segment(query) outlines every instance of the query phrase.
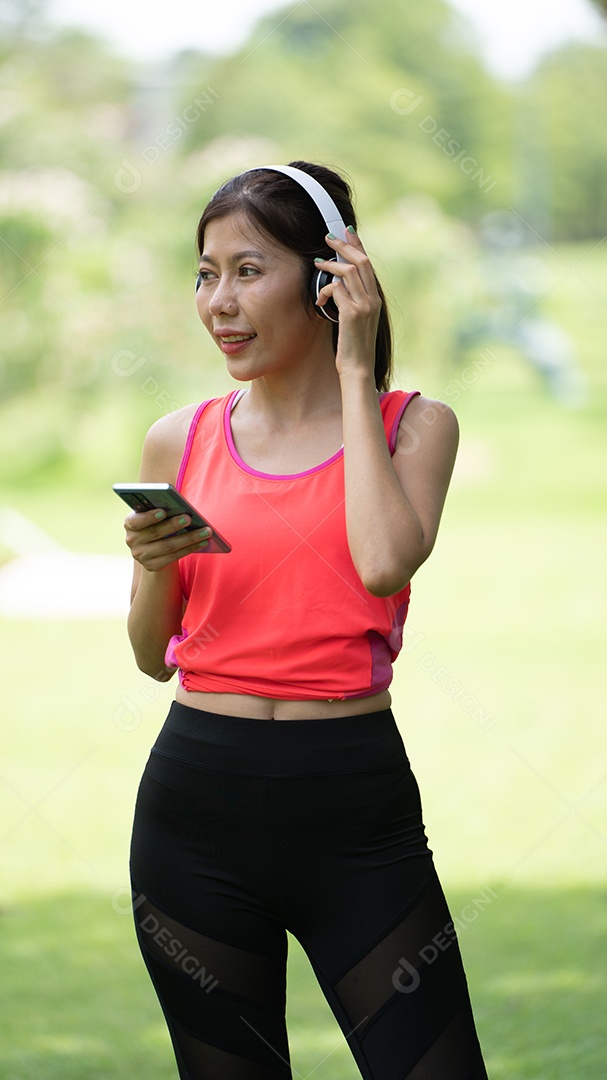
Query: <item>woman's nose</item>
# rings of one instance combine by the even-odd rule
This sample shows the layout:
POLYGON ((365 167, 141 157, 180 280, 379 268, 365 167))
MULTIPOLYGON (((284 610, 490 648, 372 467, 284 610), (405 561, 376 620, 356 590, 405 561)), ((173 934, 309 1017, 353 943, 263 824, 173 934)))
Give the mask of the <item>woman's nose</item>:
POLYGON ((214 315, 219 315, 223 313, 234 313, 237 309, 237 301, 233 290, 228 280, 224 279, 219 281, 213 291, 212 296, 209 302, 209 312, 214 315))

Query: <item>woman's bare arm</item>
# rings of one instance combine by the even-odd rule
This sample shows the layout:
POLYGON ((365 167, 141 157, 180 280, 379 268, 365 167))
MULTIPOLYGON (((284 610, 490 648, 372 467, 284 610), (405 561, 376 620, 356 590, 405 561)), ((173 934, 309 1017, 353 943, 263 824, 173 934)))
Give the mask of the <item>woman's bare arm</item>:
MULTIPOLYGON (((155 511, 129 514, 125 520, 126 541, 135 560, 130 611, 127 624, 129 636, 139 669, 159 681, 167 681, 174 673, 174 668, 167 667, 164 660, 167 644, 172 635, 181 632, 183 601, 178 562, 179 558, 200 549, 204 539, 197 533, 170 536, 175 530, 174 519, 156 520, 155 511)), ((160 419, 152 426, 144 442, 140 478, 143 482, 167 482, 175 484, 186 439, 187 431, 195 406, 190 406, 160 419)))
POLYGON ((328 236, 327 243, 344 257, 344 263, 319 262, 320 267, 335 275, 332 282, 320 290, 319 299, 331 296, 339 308, 339 332, 335 363, 341 381, 347 533, 352 558, 365 589, 376 596, 389 596, 403 589, 433 548, 457 450, 459 425, 450 407, 418 397, 411 401, 404 414, 394 457, 389 454, 374 378, 375 343, 381 303, 373 268, 358 235, 347 232, 345 241, 328 236))
POLYGON ((458 446, 458 424, 452 409, 442 403, 416 397, 408 405, 400 425, 395 454, 390 456, 375 388, 371 376, 352 372, 342 378, 347 533, 353 561, 367 591, 377 596, 389 596, 401 590, 428 556, 434 545, 458 446))

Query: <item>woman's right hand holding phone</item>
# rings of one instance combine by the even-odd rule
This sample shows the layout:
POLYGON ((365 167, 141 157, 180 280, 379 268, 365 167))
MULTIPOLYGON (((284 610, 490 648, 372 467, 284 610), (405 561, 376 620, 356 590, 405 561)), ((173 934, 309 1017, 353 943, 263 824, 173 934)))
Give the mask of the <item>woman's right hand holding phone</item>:
POLYGON ((200 530, 181 532, 191 521, 189 515, 167 517, 164 510, 151 510, 130 513, 125 520, 126 542, 134 559, 146 570, 153 572, 159 571, 186 555, 205 550, 212 530, 208 527, 200 530))

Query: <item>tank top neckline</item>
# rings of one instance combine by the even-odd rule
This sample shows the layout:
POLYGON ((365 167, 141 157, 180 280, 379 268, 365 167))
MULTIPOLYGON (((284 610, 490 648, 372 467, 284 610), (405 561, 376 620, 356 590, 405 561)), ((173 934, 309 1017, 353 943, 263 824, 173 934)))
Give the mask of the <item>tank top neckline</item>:
MULTIPOLYGON (((328 467, 343 457, 343 446, 331 457, 311 468, 294 474, 276 474, 259 471, 250 466, 242 459, 237 450, 233 437, 231 426, 231 412, 243 395, 248 391, 245 387, 234 391, 228 396, 224 410, 224 429, 227 445, 232 458, 238 466, 250 475, 260 478, 269 480, 288 481, 307 477, 328 467)), ((380 399, 385 395, 380 395, 380 399)))

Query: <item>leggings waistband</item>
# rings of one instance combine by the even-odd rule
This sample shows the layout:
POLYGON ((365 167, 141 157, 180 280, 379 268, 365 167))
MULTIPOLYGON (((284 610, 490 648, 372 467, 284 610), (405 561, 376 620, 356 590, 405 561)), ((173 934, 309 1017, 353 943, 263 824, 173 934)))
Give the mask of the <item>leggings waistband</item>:
POLYGON ((196 767, 255 776, 300 775, 378 771, 408 763, 402 740, 391 709, 364 714, 310 720, 264 721, 203 711, 174 701, 152 751, 196 767))

